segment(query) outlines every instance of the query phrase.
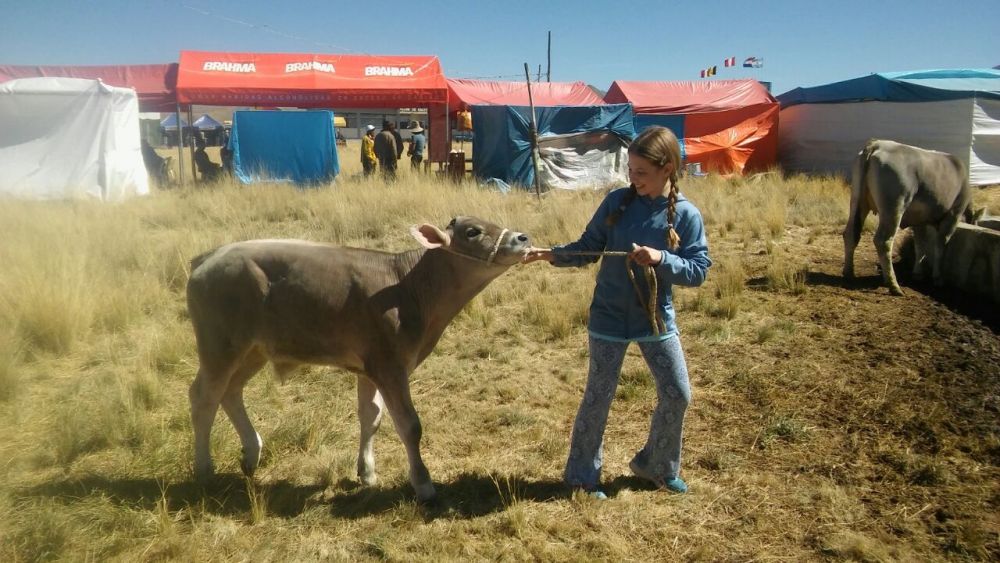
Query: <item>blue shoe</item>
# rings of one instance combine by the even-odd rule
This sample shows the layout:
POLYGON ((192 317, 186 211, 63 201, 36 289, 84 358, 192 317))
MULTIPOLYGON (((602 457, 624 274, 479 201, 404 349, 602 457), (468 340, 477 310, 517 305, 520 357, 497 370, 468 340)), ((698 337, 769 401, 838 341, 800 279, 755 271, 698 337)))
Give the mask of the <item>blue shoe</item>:
POLYGON ((659 489, 667 490, 675 493, 682 494, 687 492, 688 488, 685 482, 677 476, 670 479, 665 479, 655 475, 642 468, 634 460, 629 463, 629 467, 633 474, 648 481, 654 485, 659 489))
POLYGON ((682 494, 687 492, 688 488, 687 484, 682 479, 678 477, 674 477, 674 478, 667 480, 663 483, 663 488, 675 493, 682 494))

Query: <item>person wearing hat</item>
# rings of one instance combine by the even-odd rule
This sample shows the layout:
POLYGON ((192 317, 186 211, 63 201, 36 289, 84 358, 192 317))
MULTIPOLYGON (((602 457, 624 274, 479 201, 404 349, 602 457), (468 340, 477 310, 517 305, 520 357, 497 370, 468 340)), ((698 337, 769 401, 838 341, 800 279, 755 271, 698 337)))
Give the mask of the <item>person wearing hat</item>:
POLYGON ((375 171, 377 164, 377 159, 374 150, 375 126, 370 124, 366 126, 366 131, 362 138, 361 151, 361 161, 364 173, 366 177, 371 175, 375 171))
POLYGON ((423 155, 426 144, 426 137, 423 129, 419 121, 414 121, 414 126, 411 130, 410 144, 407 152, 411 159, 411 165, 414 170, 419 171, 420 165, 423 159, 423 155))
POLYGON ((398 157, 397 147, 402 146, 397 144, 395 134, 399 134, 395 131, 395 124, 387 120, 383 121, 382 131, 375 135, 374 142, 374 151, 380 167, 383 177, 387 180, 394 180, 396 177, 397 163, 398 157))

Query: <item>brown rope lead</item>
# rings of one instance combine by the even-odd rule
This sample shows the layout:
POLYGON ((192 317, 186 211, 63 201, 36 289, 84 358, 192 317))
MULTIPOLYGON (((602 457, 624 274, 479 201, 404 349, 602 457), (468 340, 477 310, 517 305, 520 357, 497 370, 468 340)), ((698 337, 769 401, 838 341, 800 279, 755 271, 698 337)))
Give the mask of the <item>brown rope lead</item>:
POLYGON ((642 266, 636 263, 630 256, 631 252, 627 251, 573 251, 548 248, 550 249, 534 249, 539 251, 568 256, 626 256, 626 270, 640 304, 645 311, 654 334, 662 334, 666 329, 662 316, 658 308, 657 298, 658 290, 657 281, 654 267, 650 265, 642 266), (642 269, 649 291, 649 298, 645 299, 639 286, 632 268, 633 262, 642 269))

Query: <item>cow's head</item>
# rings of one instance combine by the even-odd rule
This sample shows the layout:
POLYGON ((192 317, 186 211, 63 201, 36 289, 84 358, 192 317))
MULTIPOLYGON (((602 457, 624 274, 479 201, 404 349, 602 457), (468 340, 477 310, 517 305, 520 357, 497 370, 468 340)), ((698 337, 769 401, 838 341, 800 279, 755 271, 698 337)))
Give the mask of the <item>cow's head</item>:
POLYGON ((530 247, 529 237, 525 234, 507 229, 475 217, 460 216, 453 219, 444 231, 428 223, 411 227, 411 235, 427 249, 441 248, 453 253, 490 264, 495 264, 507 267, 520 262, 522 257, 530 247))
POLYGON ((987 209, 983 207, 976 209, 970 204, 966 209, 963 215, 963 220, 968 223, 976 226, 986 213, 987 209))

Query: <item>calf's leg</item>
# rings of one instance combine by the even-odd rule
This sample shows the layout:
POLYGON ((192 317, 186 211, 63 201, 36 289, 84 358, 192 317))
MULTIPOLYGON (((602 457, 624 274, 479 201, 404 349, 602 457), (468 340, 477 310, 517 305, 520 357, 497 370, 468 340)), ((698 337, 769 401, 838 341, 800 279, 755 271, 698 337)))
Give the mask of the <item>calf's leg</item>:
POLYGON ((266 363, 266 358, 258 352, 252 351, 245 359, 229 380, 228 386, 221 400, 221 405, 238 433, 242 446, 241 469, 246 476, 252 476, 259 464, 262 447, 262 439, 255 430, 246 410, 243 395, 243 390, 246 384, 266 363))
POLYGON ((364 485, 374 485, 377 480, 375 469, 373 446, 374 437, 380 425, 384 408, 384 402, 381 395, 376 386, 367 376, 359 375, 357 379, 358 415, 360 427, 360 441, 357 465, 357 473, 360 480, 364 485))
POLYGON ((408 378, 404 370, 393 371, 390 377, 379 377, 379 388, 398 434, 405 447, 408 456, 410 480, 419 501, 427 501, 433 499, 436 492, 420 453, 420 440, 422 436, 422 429, 420 421, 411 399, 408 383, 408 378))
POLYGON ((216 371, 208 369, 203 361, 197 375, 189 389, 189 398, 191 406, 191 415, 194 437, 194 472, 197 480, 204 481, 211 477, 214 472, 210 448, 210 436, 212 428, 222 397, 225 392, 228 381, 229 373, 224 371, 216 371))

